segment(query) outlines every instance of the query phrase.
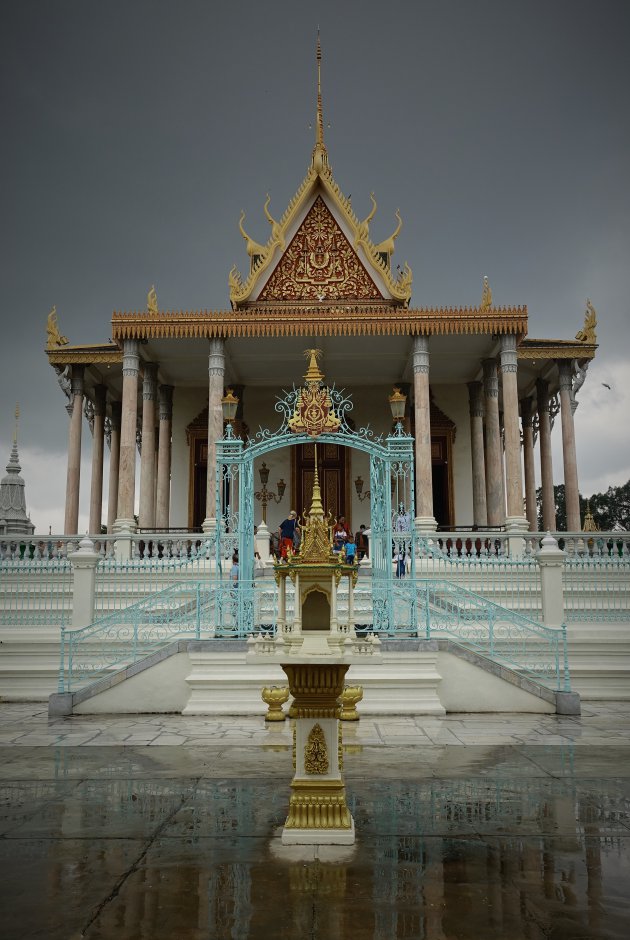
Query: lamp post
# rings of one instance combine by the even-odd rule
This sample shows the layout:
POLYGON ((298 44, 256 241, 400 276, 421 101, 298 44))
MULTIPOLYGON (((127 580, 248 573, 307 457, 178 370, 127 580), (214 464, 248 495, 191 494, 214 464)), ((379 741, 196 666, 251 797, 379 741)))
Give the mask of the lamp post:
POLYGON ((262 524, 266 526, 266 517, 267 505, 271 502, 280 503, 283 497, 286 488, 286 484, 283 479, 278 480, 277 485, 277 495, 267 489, 270 471, 264 461, 259 469, 259 473, 262 486, 261 490, 254 493, 255 498, 261 502, 262 510, 262 524))
POLYGON ((232 388, 228 388, 226 393, 221 401, 222 405, 223 417, 224 422, 228 423, 233 430, 233 428, 239 401, 238 397, 235 396, 232 388))
POLYGON ((389 397, 389 403, 393 419, 396 423, 396 430, 403 430, 402 422, 405 414, 406 394, 402 393, 399 387, 394 387, 392 394, 389 397))

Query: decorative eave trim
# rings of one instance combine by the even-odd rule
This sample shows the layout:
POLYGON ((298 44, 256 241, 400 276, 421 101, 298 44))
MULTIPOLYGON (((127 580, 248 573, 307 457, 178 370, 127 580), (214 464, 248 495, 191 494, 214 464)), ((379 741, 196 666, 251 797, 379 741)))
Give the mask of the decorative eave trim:
POLYGON ((45 351, 51 365, 55 365, 82 364, 87 365, 100 363, 105 364, 122 363, 123 353, 119 346, 115 344, 90 344, 78 346, 72 346, 66 345, 62 347, 47 348, 45 351))
POLYGON ((517 350, 517 358, 523 360, 549 360, 564 359, 589 360, 594 358, 598 345, 573 341, 556 340, 525 339, 517 350))
POLYGON ((265 246, 260 246, 264 252, 245 280, 234 265, 229 275, 230 302, 236 307, 248 302, 257 284, 274 261, 278 261, 286 244, 288 232, 314 190, 319 179, 324 191, 351 230, 355 249, 362 248, 365 259, 384 282, 391 295, 391 299, 403 304, 409 303, 411 297, 412 277, 411 269, 406 264, 398 279, 393 279, 390 268, 381 258, 367 231, 353 211, 350 201, 345 197, 335 180, 329 166, 325 165, 318 170, 311 166, 280 220, 274 223, 267 212, 268 201, 264 208, 272 227, 272 234, 265 246))
POLYGON ((153 314, 146 312, 114 312, 112 319, 112 336, 117 343, 127 339, 242 337, 321 336, 487 334, 516 334, 520 339, 527 333, 527 310, 525 306, 510 308, 437 308, 403 309, 389 305, 344 305, 337 308, 299 307, 271 309, 247 308, 232 311, 164 312, 153 314))

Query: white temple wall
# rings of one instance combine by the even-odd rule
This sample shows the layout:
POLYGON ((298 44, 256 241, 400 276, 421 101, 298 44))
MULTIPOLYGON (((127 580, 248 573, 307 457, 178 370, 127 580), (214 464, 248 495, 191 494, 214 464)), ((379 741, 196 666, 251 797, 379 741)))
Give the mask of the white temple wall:
POLYGON ((436 404, 446 416, 454 422, 456 431, 452 452, 452 469, 454 520, 455 525, 472 525, 473 517, 472 466, 468 390, 465 384, 437 385, 431 384, 431 390, 436 404))

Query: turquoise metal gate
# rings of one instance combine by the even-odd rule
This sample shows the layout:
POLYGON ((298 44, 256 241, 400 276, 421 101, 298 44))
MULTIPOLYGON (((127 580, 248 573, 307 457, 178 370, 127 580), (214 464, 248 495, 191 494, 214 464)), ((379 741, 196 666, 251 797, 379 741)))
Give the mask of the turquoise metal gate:
POLYGON ((250 587, 254 577, 254 492, 253 477, 254 461, 275 450, 310 443, 332 443, 365 452, 370 458, 372 584, 374 629, 381 632, 393 631, 393 574, 414 576, 415 570, 414 531, 414 438, 405 433, 400 423, 389 436, 376 435, 369 426, 354 431, 346 417, 354 406, 351 397, 333 386, 325 390, 337 428, 320 434, 296 432, 294 418, 301 406, 304 389, 295 387, 278 398, 274 409, 282 416, 276 431, 261 428, 254 436, 244 441, 234 435, 232 426, 228 424, 223 438, 217 442, 215 560, 219 575, 227 571, 234 551, 239 550, 239 621, 245 625, 253 625, 253 594, 250 587))

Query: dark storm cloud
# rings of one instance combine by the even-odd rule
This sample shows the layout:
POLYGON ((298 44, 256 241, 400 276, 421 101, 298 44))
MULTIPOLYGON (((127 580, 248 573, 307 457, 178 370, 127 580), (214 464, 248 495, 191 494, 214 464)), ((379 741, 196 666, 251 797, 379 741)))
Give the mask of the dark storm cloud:
POLYGON ((414 272, 415 305, 476 303, 483 273, 489 275, 497 304, 529 304, 531 336, 572 337, 581 325, 587 295, 600 313, 598 364, 627 357, 630 236, 630 133, 628 32, 630 7, 625 2, 543 2, 324 3, 219 4, 207 2, 5 2, 0 9, 1 166, 3 187, 0 246, 0 309, 3 333, 0 462, 9 456, 14 400, 22 402, 21 445, 64 452, 67 424, 63 399, 43 353, 46 314, 55 303, 62 329, 74 343, 107 340, 112 310, 144 306, 147 288, 155 282, 164 308, 224 308, 228 305, 227 272, 245 256, 236 223, 244 206, 253 238, 265 240, 268 228, 260 210, 267 190, 279 216, 304 175, 310 156, 314 102, 314 39, 317 20, 323 33, 326 136, 334 174, 359 214, 369 209, 369 192, 374 189, 380 208, 373 227, 377 239, 391 234, 397 205, 405 219, 394 262, 408 260, 414 272))

